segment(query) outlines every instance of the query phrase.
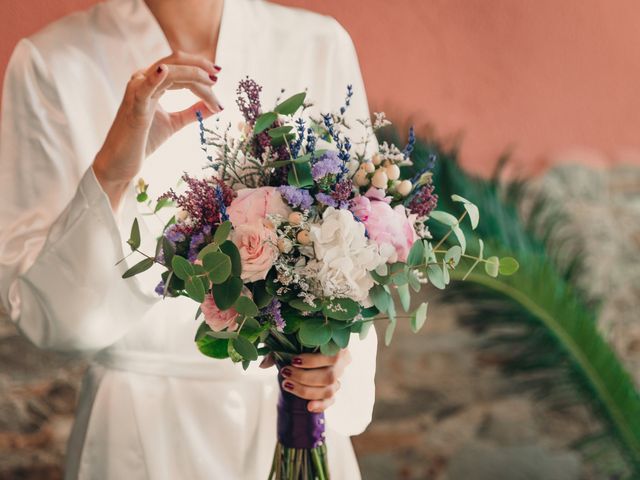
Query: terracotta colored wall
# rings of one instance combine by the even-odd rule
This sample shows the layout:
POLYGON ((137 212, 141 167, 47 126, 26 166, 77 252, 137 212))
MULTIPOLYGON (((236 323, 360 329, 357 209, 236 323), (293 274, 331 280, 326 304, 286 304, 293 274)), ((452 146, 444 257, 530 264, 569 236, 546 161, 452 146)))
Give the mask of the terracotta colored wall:
MULTIPOLYGON (((398 118, 412 117, 417 124, 432 123, 440 135, 448 136, 463 132, 462 155, 464 163, 475 171, 487 171, 501 152, 510 147, 514 158, 530 169, 538 169, 548 163, 573 159, 594 163, 640 162, 640 29, 636 26, 640 5, 634 0, 324 0, 282 0, 282 2, 332 14, 351 32, 359 52, 372 108, 386 110, 398 118)), ((91 4, 92 0, 1 0, 0 69, 4 66, 16 40, 66 12, 91 4)))

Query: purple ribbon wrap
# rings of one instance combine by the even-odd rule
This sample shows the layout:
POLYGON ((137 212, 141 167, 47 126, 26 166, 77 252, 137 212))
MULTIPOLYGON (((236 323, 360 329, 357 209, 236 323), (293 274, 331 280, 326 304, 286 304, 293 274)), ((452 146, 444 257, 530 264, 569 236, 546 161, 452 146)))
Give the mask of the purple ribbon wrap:
POLYGON ((283 378, 279 374, 280 384, 280 393, 278 402, 277 417, 277 428, 278 440, 284 447, 300 449, 310 449, 318 447, 324 443, 325 431, 325 420, 324 413, 317 413, 309 412, 307 408, 308 400, 300 398, 282 389, 282 382, 283 378))

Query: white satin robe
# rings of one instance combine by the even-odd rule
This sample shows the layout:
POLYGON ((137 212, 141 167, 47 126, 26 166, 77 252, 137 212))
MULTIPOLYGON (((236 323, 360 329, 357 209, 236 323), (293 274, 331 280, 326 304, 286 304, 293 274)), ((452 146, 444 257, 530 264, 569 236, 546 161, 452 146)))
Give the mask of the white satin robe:
MULTIPOLYGON (((194 344, 196 306, 186 298, 160 301, 153 291, 159 272, 155 270, 126 281, 120 278, 128 263, 115 264, 127 251, 125 243, 133 215, 141 220, 147 251, 151 251, 161 223, 135 202, 133 185, 118 215, 114 214, 90 167, 112 121, 131 73, 171 53, 164 34, 142 0, 111 0, 65 18, 17 44, 8 67, 3 91, 0 150, 0 298, 3 311, 35 345, 58 350, 82 352, 92 359, 83 384, 75 426, 70 439, 66 479, 182 479, 266 479, 276 439, 276 371, 251 368, 245 373, 238 365, 201 356, 194 344)), ((248 75, 263 85, 263 104, 269 109, 284 86, 287 96, 307 88, 319 111, 335 110, 342 104, 347 83, 355 89, 350 115, 361 119, 369 114, 354 46, 345 30, 332 18, 254 0, 225 0, 216 61, 223 68, 215 90, 225 109, 219 120, 236 126, 241 119, 234 102, 238 80, 248 75)), ((357 479, 360 475, 348 436, 361 433, 370 421, 373 407, 376 340, 373 330, 363 342, 354 337, 350 347, 354 360, 345 373, 336 403, 327 412, 328 446, 333 480, 357 479)), ((152 197, 170 188, 183 171, 199 174, 204 163, 196 123, 175 135, 145 162, 141 175, 149 184, 152 197)), ((164 97, 163 106, 175 110, 195 101, 190 92, 164 97)))

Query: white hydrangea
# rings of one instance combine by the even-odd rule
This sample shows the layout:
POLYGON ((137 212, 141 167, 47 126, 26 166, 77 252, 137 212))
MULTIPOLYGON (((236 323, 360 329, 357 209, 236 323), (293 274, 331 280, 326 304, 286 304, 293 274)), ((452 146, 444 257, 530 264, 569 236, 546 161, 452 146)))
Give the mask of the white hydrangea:
POLYGON ((369 272, 374 270, 380 265, 385 263, 386 258, 380 254, 378 246, 366 238, 364 224, 355 220, 351 212, 347 210, 341 210, 330 207, 325 210, 321 223, 311 225, 310 231, 315 254, 315 260, 311 261, 308 267, 316 271, 324 295, 330 297, 346 297, 360 303, 367 302, 368 293, 374 283, 369 272))

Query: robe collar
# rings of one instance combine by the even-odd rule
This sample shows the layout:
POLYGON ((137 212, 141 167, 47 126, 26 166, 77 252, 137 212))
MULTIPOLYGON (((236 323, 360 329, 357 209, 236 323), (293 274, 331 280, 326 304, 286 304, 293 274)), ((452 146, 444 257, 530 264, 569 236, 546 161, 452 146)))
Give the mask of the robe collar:
MULTIPOLYGON (((223 68, 216 89, 217 94, 223 104, 234 98, 238 79, 244 75, 243 69, 249 49, 250 36, 256 27, 255 10, 250 4, 259 0, 224 0, 219 34, 215 58, 215 63, 223 68)), ((144 69, 159 59, 171 54, 171 48, 159 24, 143 0, 110 0, 108 4, 136 64, 136 69, 144 69)))

